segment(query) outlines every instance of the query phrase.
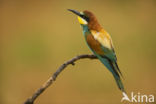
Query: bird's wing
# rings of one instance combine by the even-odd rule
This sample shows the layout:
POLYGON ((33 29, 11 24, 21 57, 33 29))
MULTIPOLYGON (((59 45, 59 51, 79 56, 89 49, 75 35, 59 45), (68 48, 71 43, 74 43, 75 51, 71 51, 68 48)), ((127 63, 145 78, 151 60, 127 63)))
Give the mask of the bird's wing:
POLYGON ((104 53, 103 55, 106 56, 113 61, 116 61, 116 55, 114 49, 114 48, 111 37, 110 36, 106 31, 102 30, 99 32, 92 30, 91 32, 95 40, 97 40, 101 45, 102 51, 103 49, 104 53))
POLYGON ((97 39, 97 41, 100 45, 100 47, 103 52, 104 53, 100 52, 103 54, 100 54, 96 52, 98 54, 102 56, 102 57, 106 57, 113 63, 115 68, 120 74, 121 76, 122 74, 117 64, 117 60, 116 55, 114 49, 113 43, 111 38, 109 34, 103 29, 99 32, 92 30, 91 29, 92 36, 93 36, 96 41, 97 39))
POLYGON ((87 42, 91 49, 94 53, 99 59, 109 70, 113 75, 120 90, 124 91, 124 87, 120 78, 119 72, 122 75, 117 64, 116 56, 114 50, 111 38, 108 33, 107 33, 104 31, 101 32, 91 31, 92 34, 90 35, 88 35, 87 40, 87 42))

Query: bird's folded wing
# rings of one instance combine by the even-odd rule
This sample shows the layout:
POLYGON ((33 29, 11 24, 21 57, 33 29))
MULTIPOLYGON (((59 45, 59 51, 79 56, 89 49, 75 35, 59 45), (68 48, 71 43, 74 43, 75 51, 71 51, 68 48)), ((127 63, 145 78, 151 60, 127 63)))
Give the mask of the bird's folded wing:
POLYGON ((99 32, 92 30, 91 33, 93 35, 94 39, 98 41, 101 45, 101 47, 105 54, 103 55, 106 56, 112 60, 112 61, 116 61, 116 57, 113 45, 112 40, 110 36, 106 31, 102 30, 99 32))

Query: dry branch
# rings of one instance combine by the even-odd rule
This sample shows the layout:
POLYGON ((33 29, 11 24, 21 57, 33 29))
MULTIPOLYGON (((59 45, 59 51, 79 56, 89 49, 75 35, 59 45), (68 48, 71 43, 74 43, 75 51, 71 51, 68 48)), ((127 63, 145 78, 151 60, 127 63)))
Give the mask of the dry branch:
POLYGON ((84 59, 87 58, 92 59, 96 59, 98 58, 94 55, 87 55, 83 54, 85 55, 80 55, 75 57, 61 65, 56 71, 43 85, 29 98, 23 103, 26 104, 33 104, 34 102, 40 95, 41 94, 51 85, 52 85, 53 81, 55 81, 58 75, 70 64, 75 65, 75 62, 80 59, 84 59))

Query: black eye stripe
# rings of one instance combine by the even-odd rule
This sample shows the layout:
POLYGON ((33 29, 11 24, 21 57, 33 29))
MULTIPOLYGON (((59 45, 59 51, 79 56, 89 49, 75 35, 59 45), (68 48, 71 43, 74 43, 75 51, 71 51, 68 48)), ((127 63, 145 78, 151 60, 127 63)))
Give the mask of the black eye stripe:
POLYGON ((88 22, 89 22, 89 18, 88 17, 84 15, 80 15, 80 17, 81 17, 87 21, 88 22))

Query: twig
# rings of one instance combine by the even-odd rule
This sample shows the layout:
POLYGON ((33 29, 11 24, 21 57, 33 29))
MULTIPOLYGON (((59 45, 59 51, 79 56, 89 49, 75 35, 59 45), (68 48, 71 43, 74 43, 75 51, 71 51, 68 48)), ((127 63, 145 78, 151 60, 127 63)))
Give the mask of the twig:
POLYGON ((34 102, 40 95, 41 94, 54 82, 52 81, 55 81, 58 75, 70 64, 75 65, 75 62, 80 59, 84 59, 87 58, 92 59, 96 59, 98 58, 94 55, 89 55, 83 54, 85 55, 80 55, 75 57, 61 65, 53 75, 39 88, 33 95, 24 102, 24 104, 33 104, 34 102))

